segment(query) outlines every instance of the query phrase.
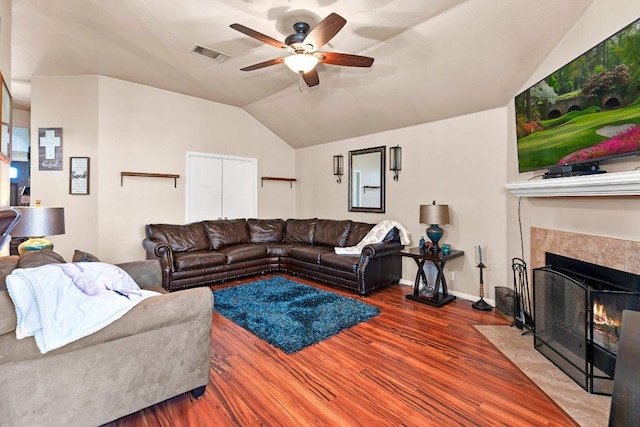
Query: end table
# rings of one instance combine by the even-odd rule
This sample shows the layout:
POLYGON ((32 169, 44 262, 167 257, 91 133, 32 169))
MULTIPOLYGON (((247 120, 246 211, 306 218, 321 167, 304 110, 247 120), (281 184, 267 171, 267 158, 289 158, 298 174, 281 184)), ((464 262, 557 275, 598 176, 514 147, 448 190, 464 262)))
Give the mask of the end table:
POLYGON ((400 256, 413 258, 418 267, 418 271, 416 275, 413 294, 406 295, 406 298, 418 302, 436 307, 440 307, 456 299, 454 295, 449 295, 444 270, 445 264, 449 260, 463 256, 464 252, 460 250, 452 250, 445 255, 442 251, 434 252, 428 248, 422 249, 416 247, 402 250, 399 254, 400 256), (433 263, 438 271, 435 283, 429 284, 424 270, 424 266, 426 261, 433 263), (420 294, 420 282, 422 278, 427 288, 433 287, 433 294, 420 294))

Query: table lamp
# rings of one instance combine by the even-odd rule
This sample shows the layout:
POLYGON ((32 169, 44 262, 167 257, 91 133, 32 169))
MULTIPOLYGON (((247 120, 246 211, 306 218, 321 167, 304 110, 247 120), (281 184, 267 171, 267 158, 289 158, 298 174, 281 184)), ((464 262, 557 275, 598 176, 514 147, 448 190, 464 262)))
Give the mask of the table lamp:
POLYGON ((20 212, 20 218, 13 230, 11 234, 15 237, 30 237, 18 246, 18 253, 21 255, 29 251, 44 250, 53 250, 53 244, 43 236, 60 235, 65 233, 64 208, 60 207, 46 208, 48 207, 16 207, 20 212))
POLYGON ((426 234, 433 244, 432 249, 435 253, 441 250, 438 243, 442 236, 444 231, 439 225, 444 225, 449 224, 449 210, 448 205, 437 205, 435 201, 430 205, 420 205, 420 223, 430 225, 426 230, 426 234))

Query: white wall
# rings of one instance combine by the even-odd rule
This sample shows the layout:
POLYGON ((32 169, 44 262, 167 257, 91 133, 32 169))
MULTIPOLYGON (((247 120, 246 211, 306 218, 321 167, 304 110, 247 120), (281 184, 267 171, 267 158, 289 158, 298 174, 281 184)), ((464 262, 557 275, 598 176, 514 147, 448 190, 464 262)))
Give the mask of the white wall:
MULTIPOLYGON (((63 127, 64 168, 62 172, 39 172, 36 166, 32 171, 32 200, 41 199, 45 206, 65 206, 66 235, 49 237, 58 252, 69 261, 75 249, 90 251, 106 262, 119 262, 145 258, 141 244, 146 223, 185 223, 185 163, 187 150, 258 158, 258 176, 295 177, 294 150, 241 109, 141 85, 99 76, 77 77, 38 77, 32 84, 32 152, 37 143, 37 128, 42 127, 63 127), (89 196, 68 195, 68 156, 91 156, 91 187, 89 196), (120 171, 180 174, 176 189, 171 179, 124 178, 124 186, 120 184, 120 171)), ((263 189, 258 183, 258 217, 294 217, 295 193, 286 183, 266 182, 263 189)))
POLYGON ((13 126, 15 127, 30 128, 30 111, 25 110, 21 109, 15 109, 14 107, 12 121, 13 119, 13 126))
POLYGON ((65 235, 46 237, 54 243, 55 250, 67 260, 71 260, 74 249, 86 250, 97 255, 98 197, 98 182, 96 172, 99 168, 98 147, 99 132, 98 125, 98 76, 81 76, 77 77, 32 78, 31 135, 31 206, 39 199, 44 207, 65 207, 65 235), (38 171, 38 128, 62 127, 63 171, 38 171), (90 157, 91 174, 90 179, 90 195, 69 195, 69 158, 73 156, 90 157))
MULTIPOLYGON (((504 263, 507 257, 505 229, 506 219, 506 194, 504 187, 506 173, 507 109, 501 108, 460 117, 297 150, 296 155, 297 184, 296 209, 297 216, 355 220, 374 223, 384 219, 392 219, 400 222, 412 232, 412 245, 416 246, 421 235, 426 237, 426 225, 419 223, 419 205, 433 202, 449 205, 451 224, 443 227, 445 231, 442 243, 449 243, 453 248, 465 251, 465 258, 452 260, 447 264, 448 284, 451 290, 460 295, 479 295, 479 273, 474 262, 474 246, 480 244, 488 247, 484 280, 487 299, 493 299, 493 286, 505 286, 509 281, 504 263), (347 211, 348 185, 347 175, 339 185, 332 174, 332 156, 343 153, 347 164, 349 150, 381 146, 387 146, 386 183, 386 214, 352 213, 347 211), (392 180, 393 174, 388 170, 389 146, 402 146, 403 168, 397 181, 392 180), (455 272, 455 280, 450 279, 451 272, 455 272)), ((408 283, 413 283, 417 269, 413 260, 404 258, 402 278, 408 283)))

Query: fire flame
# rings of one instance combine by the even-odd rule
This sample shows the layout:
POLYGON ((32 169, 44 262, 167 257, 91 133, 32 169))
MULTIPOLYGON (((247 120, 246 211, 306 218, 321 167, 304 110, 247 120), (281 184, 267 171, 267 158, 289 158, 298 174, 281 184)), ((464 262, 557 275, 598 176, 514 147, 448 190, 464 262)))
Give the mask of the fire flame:
POLYGON ((608 318, 605 306, 594 301, 593 310, 593 320, 595 324, 603 325, 607 325, 616 327, 620 327, 621 323, 620 320, 612 319, 608 318))

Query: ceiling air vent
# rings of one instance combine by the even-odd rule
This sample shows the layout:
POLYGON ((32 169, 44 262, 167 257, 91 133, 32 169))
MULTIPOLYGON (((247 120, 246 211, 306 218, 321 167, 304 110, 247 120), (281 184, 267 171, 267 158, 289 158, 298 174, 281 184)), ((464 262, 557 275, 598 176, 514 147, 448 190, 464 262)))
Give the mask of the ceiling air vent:
POLYGON ((196 44, 195 43, 190 52, 196 54, 203 56, 221 63, 228 59, 230 56, 213 50, 203 46, 196 44))

